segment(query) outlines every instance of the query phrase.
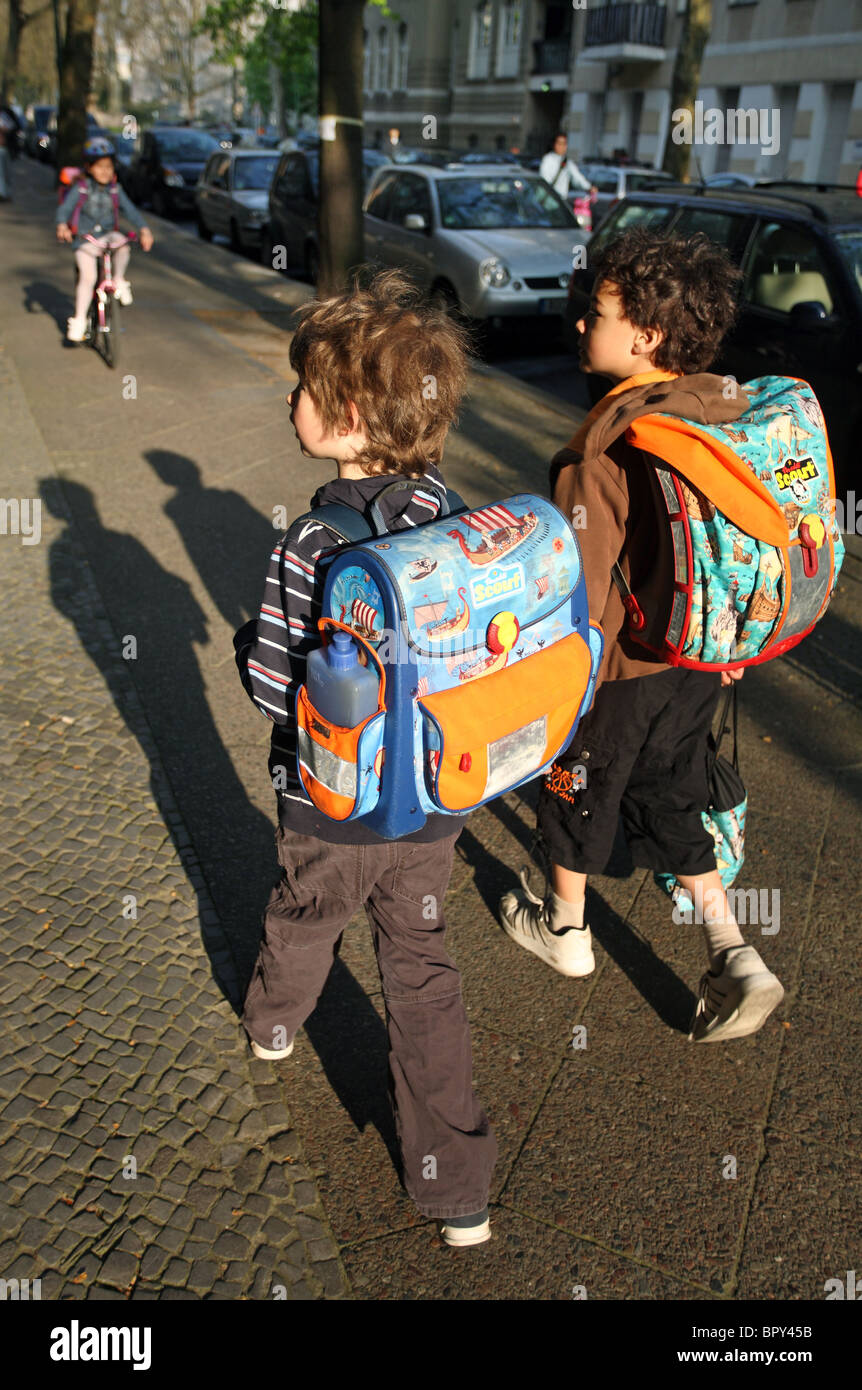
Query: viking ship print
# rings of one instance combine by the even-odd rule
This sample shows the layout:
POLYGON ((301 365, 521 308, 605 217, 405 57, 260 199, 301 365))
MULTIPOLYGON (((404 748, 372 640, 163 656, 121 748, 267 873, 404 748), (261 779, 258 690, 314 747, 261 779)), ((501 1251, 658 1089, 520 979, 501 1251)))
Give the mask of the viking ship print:
POLYGON ((411 562, 408 571, 408 578, 410 582, 415 582, 425 578, 433 572, 437 568, 438 561, 426 556, 417 559, 411 562))
POLYGON ((458 542, 465 557, 475 566, 485 566, 498 561, 529 536, 538 526, 538 518, 532 510, 519 517, 503 505, 493 505, 471 513, 461 519, 482 537, 479 546, 471 549, 462 533, 456 529, 446 533, 458 542))
MULTIPOLYGON (((358 598, 353 601, 351 612, 351 619, 350 626, 359 636, 372 640, 379 640, 380 633, 375 630, 378 616, 377 610, 364 600, 358 598)), ((344 611, 342 606, 342 616, 344 611)))
POLYGON ((550 583, 550 578, 546 575, 536 577, 535 581, 537 589, 537 598, 542 598, 547 594, 550 583))
POLYGON ((470 619, 470 610, 466 600, 466 591, 463 587, 458 589, 458 596, 463 602, 455 616, 443 617, 448 609, 448 602, 433 602, 417 606, 413 608, 414 623, 418 626, 426 626, 426 636, 429 641, 441 641, 466 629, 470 619))
POLYGON ((509 653, 505 651, 499 654, 494 654, 481 658, 477 661, 460 666, 457 672, 459 682, 466 682, 501 669, 506 665, 509 653))

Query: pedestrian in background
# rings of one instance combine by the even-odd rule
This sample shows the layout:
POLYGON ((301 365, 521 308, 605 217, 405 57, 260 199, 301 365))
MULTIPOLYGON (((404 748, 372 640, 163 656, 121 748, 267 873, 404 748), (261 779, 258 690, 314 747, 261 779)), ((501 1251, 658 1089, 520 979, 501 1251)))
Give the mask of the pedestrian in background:
POLYGON ((568 202, 572 195, 572 189, 578 189, 589 193, 596 192, 595 188, 581 172, 575 162, 568 156, 568 141, 565 132, 559 132, 555 137, 552 148, 543 156, 539 170, 540 176, 552 187, 564 201, 568 202))

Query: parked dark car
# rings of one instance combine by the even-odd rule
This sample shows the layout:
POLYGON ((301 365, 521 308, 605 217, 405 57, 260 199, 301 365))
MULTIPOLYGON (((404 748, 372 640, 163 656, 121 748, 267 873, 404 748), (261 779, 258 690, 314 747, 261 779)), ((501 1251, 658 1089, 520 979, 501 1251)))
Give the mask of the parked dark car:
POLYGON ((260 249, 263 229, 268 220, 269 189, 280 157, 277 151, 262 149, 246 149, 239 147, 212 155, 200 179, 196 192, 198 231, 202 238, 209 241, 214 233, 228 236, 232 249, 239 252, 249 248, 260 249))
POLYGON ((154 213, 161 216, 194 213, 196 184, 211 155, 219 150, 219 142, 205 131, 187 127, 156 126, 142 134, 139 149, 132 159, 127 174, 128 192, 133 201, 140 205, 150 205, 154 213))
MULTIPOLYGON (((285 246, 286 269, 302 268, 305 274, 316 284, 319 267, 318 232, 319 155, 316 147, 312 150, 296 150, 283 153, 276 168, 269 195, 269 221, 264 233, 261 254, 265 263, 272 264, 272 247, 285 246)), ((384 153, 366 147, 363 151, 363 183, 366 190, 378 168, 390 162, 384 153)))
MULTIPOLYGON (((743 273, 738 317, 710 370, 733 375, 740 382, 771 373, 800 377, 811 384, 823 408, 840 487, 859 487, 859 440, 862 434, 862 199, 850 189, 773 184, 767 189, 716 190, 675 184, 666 190, 634 193, 614 208, 588 245, 588 261, 612 238, 635 224, 682 236, 701 231, 726 249, 743 273)), ((575 270, 570 283, 566 312, 566 334, 573 348, 579 338, 575 325, 588 307, 594 276, 589 268, 575 270)), ((589 377, 594 397, 608 387, 601 378, 589 377)))

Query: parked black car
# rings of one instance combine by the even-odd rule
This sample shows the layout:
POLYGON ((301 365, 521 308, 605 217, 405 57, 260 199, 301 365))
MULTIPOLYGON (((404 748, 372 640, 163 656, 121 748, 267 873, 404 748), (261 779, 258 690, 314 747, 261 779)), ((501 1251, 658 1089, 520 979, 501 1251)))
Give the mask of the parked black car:
MULTIPOLYGON (((681 185, 659 191, 634 193, 616 206, 588 244, 587 261, 615 235, 636 224, 682 236, 701 231, 726 248, 743 273, 739 313, 710 370, 733 375, 740 382, 771 373, 800 377, 810 383, 823 407, 840 489, 858 486, 862 407, 862 201, 852 188, 773 184, 767 189, 713 189, 681 185)), ((570 282, 565 322, 567 336, 573 349, 579 337, 575 326, 588 306, 594 278, 592 270, 576 269, 570 282)), ((609 383, 598 377, 589 377, 593 397, 602 394, 609 383)))
MULTIPOLYGON (((316 146, 313 150, 296 150, 282 154, 273 177, 269 197, 269 219, 262 238, 262 261, 272 265, 272 247, 285 246, 286 264, 283 269, 302 268, 307 277, 316 284, 319 269, 318 226, 319 157, 316 146)), ((381 165, 390 162, 382 152, 367 147, 363 151, 363 182, 366 190, 372 176, 381 165)))
POLYGON ((182 213, 189 215, 195 212, 195 192, 198 179, 211 155, 219 150, 219 143, 214 137, 199 129, 158 125, 142 134, 139 149, 130 162, 126 175, 129 196, 139 205, 151 205, 154 213, 161 216, 170 216, 182 213))

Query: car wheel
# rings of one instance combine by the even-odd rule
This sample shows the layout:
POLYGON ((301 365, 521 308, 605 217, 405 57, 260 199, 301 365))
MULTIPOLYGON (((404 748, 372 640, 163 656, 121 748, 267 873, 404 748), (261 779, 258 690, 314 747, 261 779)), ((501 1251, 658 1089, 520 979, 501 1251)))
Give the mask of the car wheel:
POLYGON ((320 275, 320 260, 317 246, 313 243, 309 243, 306 247, 305 254, 305 272, 313 285, 317 285, 320 275))
POLYGON ((230 246, 232 251, 240 254, 243 248, 239 233, 238 226, 234 218, 230 222, 229 232, 230 246))
POLYGON ((156 188, 153 192, 151 202, 153 211, 155 215, 166 218, 170 216, 170 206, 167 198, 164 192, 161 188, 156 188))
POLYGON ((197 225, 198 235, 203 239, 209 243, 212 239, 212 232, 207 226, 201 214, 199 212, 197 220, 197 225))

